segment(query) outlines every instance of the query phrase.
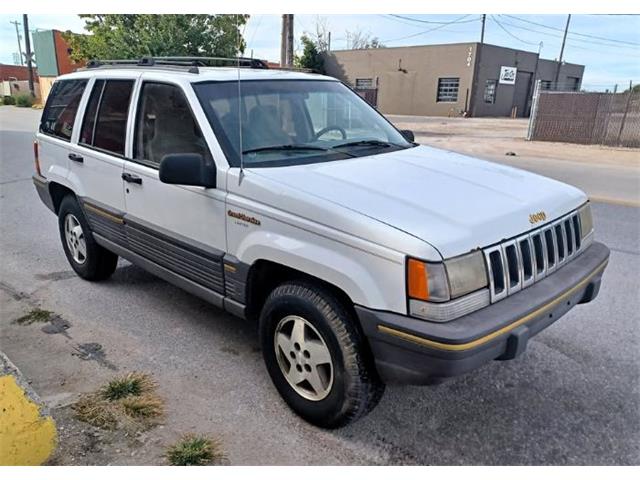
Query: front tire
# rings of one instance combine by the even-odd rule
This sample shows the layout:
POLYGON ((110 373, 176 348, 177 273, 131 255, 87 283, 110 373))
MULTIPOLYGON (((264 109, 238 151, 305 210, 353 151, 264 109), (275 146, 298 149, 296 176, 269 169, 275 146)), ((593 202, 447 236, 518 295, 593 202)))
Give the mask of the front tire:
POLYGON ((275 288, 268 297, 260 315, 260 335, 264 359, 269 373, 275 386, 288 405, 300 416, 311 423, 324 428, 340 428, 366 415, 377 405, 384 391, 384 384, 380 381, 368 351, 368 347, 351 314, 335 296, 326 289, 303 281, 285 283, 275 288))
POLYGON ((58 213, 58 219, 60 235, 66 257, 72 268, 81 278, 91 281, 97 281, 106 279, 112 275, 117 266, 118 256, 99 245, 95 242, 85 215, 75 197, 68 195, 62 199, 58 213))

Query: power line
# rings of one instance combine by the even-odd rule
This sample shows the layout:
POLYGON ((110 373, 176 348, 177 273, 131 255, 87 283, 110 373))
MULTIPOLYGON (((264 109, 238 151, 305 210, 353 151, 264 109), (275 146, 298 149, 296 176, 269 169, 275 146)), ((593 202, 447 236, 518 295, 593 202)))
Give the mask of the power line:
MULTIPOLYGON (((430 21, 413 18, 395 14, 389 14, 390 17, 393 17, 407 20, 426 24, 449 25, 452 23, 468 23, 473 22, 479 19, 472 19, 464 21, 444 22, 430 21)), ((469 16, 468 14, 464 17, 469 16)))
POLYGON ((503 31, 516 40, 522 43, 529 45, 538 45, 538 43, 531 42, 523 40, 515 35, 513 34, 508 30, 496 19, 494 15, 490 15, 491 20, 497 24, 503 31))
MULTIPOLYGON (((461 20, 469 16, 471 16, 468 14, 460 17, 450 22, 445 23, 433 28, 420 32, 410 35, 393 39, 386 40, 382 40, 383 43, 388 43, 415 37, 437 30, 444 28, 446 26, 459 23, 467 23, 470 21, 461 22, 461 20)), ((480 19, 478 18, 471 21, 477 21, 480 19)))
MULTIPOLYGON (((568 32, 569 35, 573 35, 587 38, 591 38, 610 42, 634 46, 640 46, 640 43, 635 42, 631 42, 615 39, 586 34, 575 32, 568 32)), ((519 21, 535 25, 552 30, 564 32, 564 29, 554 27, 540 23, 525 19, 512 15, 504 14, 504 16, 515 19, 519 21)))
MULTIPOLYGON (((581 42, 583 43, 618 48, 631 49, 635 51, 639 51, 637 47, 628 46, 624 45, 613 45, 609 43, 605 43, 597 41, 591 40, 570 38, 566 41, 571 42, 581 42)), ((562 38, 562 35, 558 35, 553 33, 546 32, 515 24, 507 22, 506 23, 503 19, 501 24, 510 26, 514 28, 531 32, 556 38, 562 38)))

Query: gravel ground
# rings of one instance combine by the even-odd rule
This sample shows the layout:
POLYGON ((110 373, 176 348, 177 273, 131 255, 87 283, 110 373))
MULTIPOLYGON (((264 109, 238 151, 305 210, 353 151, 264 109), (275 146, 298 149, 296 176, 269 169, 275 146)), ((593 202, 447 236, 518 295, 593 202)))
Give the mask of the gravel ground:
MULTIPOLYGON (((640 209, 601 203, 593 205, 598 238, 613 249, 599 298, 589 305, 579 306, 531 341, 527 353, 512 362, 493 362, 476 372, 434 387, 389 387, 378 408, 362 421, 338 431, 322 431, 301 421, 283 403, 268 378, 259 351, 255 325, 231 316, 123 261, 111 280, 95 285, 76 278, 66 261, 59 242, 55 217, 40 202, 31 183, 32 162, 31 143, 39 112, 0 107, 0 255, 0 347, 18 366, 63 426, 73 422, 67 409, 80 393, 91 391, 116 374, 135 370, 153 373, 168 410, 162 426, 148 432, 144 452, 131 456, 135 446, 102 446, 99 453, 73 454, 85 431, 62 437, 58 459, 62 463, 161 464, 164 447, 186 432, 197 432, 221 438, 230 464, 639 464, 640 456, 639 362, 640 262, 640 209), (10 323, 36 306, 55 312, 62 320, 55 325, 18 325, 10 323)), ((84 430, 80 425, 70 424, 70 432, 84 430)))

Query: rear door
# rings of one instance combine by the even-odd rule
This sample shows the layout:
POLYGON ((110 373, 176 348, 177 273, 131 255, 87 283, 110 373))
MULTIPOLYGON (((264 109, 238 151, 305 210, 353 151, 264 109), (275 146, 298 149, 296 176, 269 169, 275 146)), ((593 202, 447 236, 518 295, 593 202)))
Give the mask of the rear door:
POLYGON ((84 79, 75 79, 73 80, 59 80, 54 83, 47 100, 42 116, 38 135, 40 168, 42 175, 50 180, 57 180, 64 184, 64 180, 68 175, 68 156, 71 152, 71 142, 76 124, 80 124, 77 114, 88 80, 84 79))
POLYGON ((69 161, 72 182, 80 186, 79 191, 84 209, 94 232, 118 243, 125 243, 123 220, 124 212, 123 168, 130 103, 136 78, 115 78, 104 79, 96 78, 91 85, 91 92, 84 112, 77 144, 72 145, 69 161))
MULTIPOLYGON (((202 129, 192 105, 197 106, 197 100, 191 88, 187 90, 178 84, 142 79, 134 114, 135 120, 132 130, 132 142, 131 157, 125 164, 126 231, 130 249, 161 266, 217 293, 223 293, 222 257, 226 246, 225 192, 223 188, 209 188, 164 184, 159 179, 159 167, 164 155, 182 153, 198 153, 213 164, 209 147, 202 133, 202 129)), ((224 178, 218 173, 218 186, 224 187, 224 178)))

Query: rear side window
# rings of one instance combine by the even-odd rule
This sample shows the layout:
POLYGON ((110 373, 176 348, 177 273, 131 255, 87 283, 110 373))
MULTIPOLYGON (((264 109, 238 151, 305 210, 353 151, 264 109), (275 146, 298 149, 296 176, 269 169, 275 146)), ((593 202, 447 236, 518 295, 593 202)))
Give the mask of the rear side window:
POLYGON ((67 141, 71 139, 74 123, 78 107, 87 82, 86 80, 63 80, 55 82, 49 94, 42 117, 40 127, 40 132, 49 135, 54 136, 67 141))
POLYGON ((89 146, 112 153, 123 156, 125 151, 126 130, 129 107, 134 81, 130 80, 99 80, 95 82, 83 121, 80 139, 81 144, 89 146))

